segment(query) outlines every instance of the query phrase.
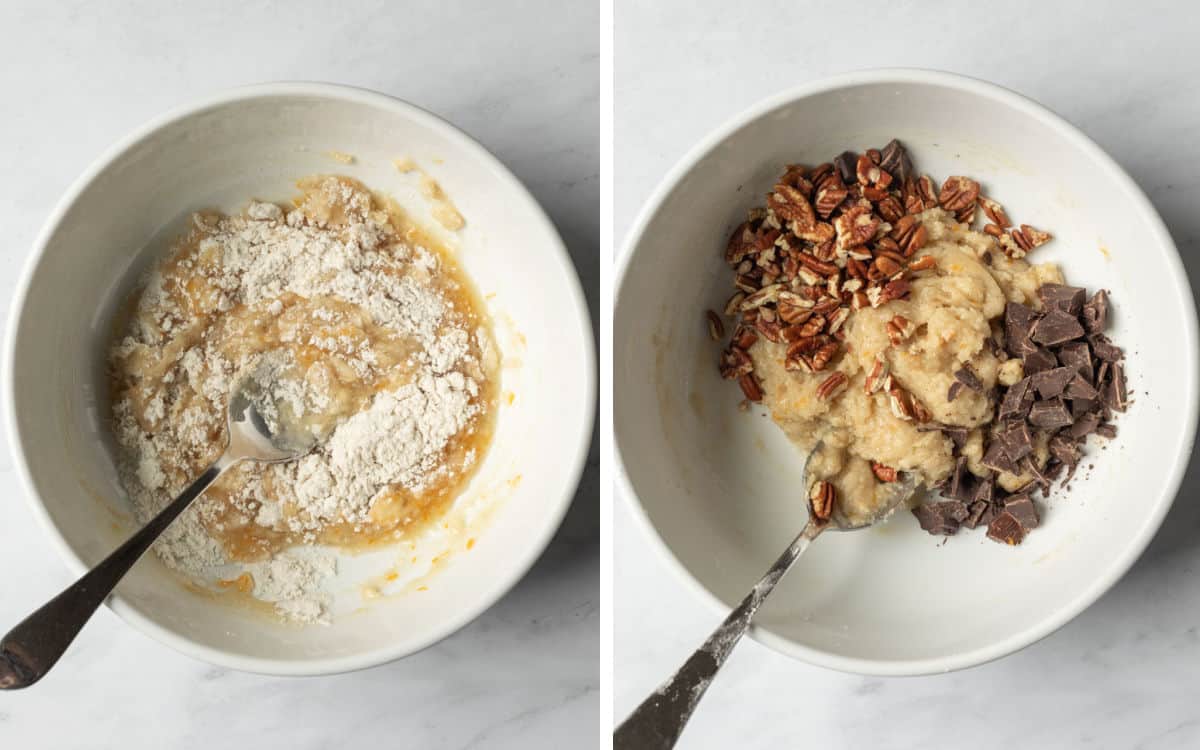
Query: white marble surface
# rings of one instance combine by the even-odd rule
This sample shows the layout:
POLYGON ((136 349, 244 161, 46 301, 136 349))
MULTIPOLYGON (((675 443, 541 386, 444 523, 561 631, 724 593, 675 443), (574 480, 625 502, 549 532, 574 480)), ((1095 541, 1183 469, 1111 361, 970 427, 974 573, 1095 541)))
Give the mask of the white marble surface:
MULTIPOLYGON (((616 237, 624 237, 637 210, 666 170, 701 136, 746 106, 782 88, 843 70, 884 66, 933 67, 985 78, 1033 96, 1083 128, 1132 173, 1163 214, 1185 259, 1195 289, 1200 267, 1200 182, 1196 177, 1200 107, 1200 64, 1193 42, 1200 25, 1195 7, 1182 3, 1005 2, 990 4, 916 0, 850 5, 843 2, 769 2, 709 3, 617 0, 615 49, 616 237)), ((683 748, 936 748, 1190 748, 1200 746, 1200 589, 1194 574, 1200 567, 1200 465, 1192 461, 1182 492, 1163 529, 1135 568, 1104 598, 1058 633, 1012 657, 964 672, 927 678, 879 679, 841 674, 794 662, 748 640, 738 647, 684 735, 683 748)), ((619 721, 707 635, 718 618, 685 590, 643 538, 618 490, 615 512, 614 715, 619 721)))
MULTIPOLYGON (((39 226, 67 185, 110 143, 163 109, 213 90, 246 83, 285 79, 323 80, 365 86, 405 98, 456 122, 494 151, 538 195, 570 245, 595 314, 598 265, 598 8, 594 2, 501 4, 447 0, 433 5, 359 1, 63 3, 3 1, 0 5, 0 298, 6 319, 14 281, 39 226)), ((89 747, 160 748, 266 747, 563 748, 580 736, 594 736, 598 722, 598 461, 595 449, 571 514, 547 554, 513 592, 467 629, 411 658, 364 672, 318 679, 280 679, 224 671, 182 656, 140 635, 103 609, 57 669, 32 690, 0 695, 0 747, 74 748, 89 747)), ((67 583, 67 572, 24 503, 7 445, 0 449, 0 629, 7 627, 67 583)))

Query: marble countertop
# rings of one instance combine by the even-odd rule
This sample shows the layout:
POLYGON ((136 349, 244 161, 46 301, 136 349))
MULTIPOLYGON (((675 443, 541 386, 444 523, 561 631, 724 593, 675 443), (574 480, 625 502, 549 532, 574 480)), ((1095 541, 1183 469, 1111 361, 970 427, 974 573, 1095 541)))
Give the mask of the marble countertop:
MULTIPOLYGON (((751 2, 701 4, 672 0, 649 3, 617 0, 615 52, 615 237, 625 236, 639 207, 668 169, 703 135, 748 105, 785 87, 848 69, 891 66, 939 68, 991 80, 1031 96, 1078 124, 1139 181, 1170 226, 1195 289, 1200 267, 1200 184, 1196 177, 1196 132, 1200 132, 1200 65, 1193 46, 1199 18, 1187 4, 1138 4, 1010 2, 989 5, 986 12, 971 3, 902 1, 851 8, 844 3, 751 2)), ((1200 586, 1193 577, 1200 566, 1200 465, 1194 460, 1167 523, 1133 570, 1093 607, 1055 634, 1009 658, 959 673, 933 677, 884 679, 845 675, 792 661, 750 640, 740 644, 684 734, 683 748, 935 748, 1190 748, 1200 745, 1200 586)), ((614 514, 614 716, 619 721, 699 644, 717 623, 717 616, 685 589, 643 537, 618 489, 614 514)))
MULTIPOLYGON (((466 129, 503 160, 539 197, 566 239, 589 295, 593 320, 598 320, 598 5, 582 1, 568 14, 547 0, 513 6, 452 0, 421 5, 347 0, 341 2, 51 3, 28 1, 0 3, 0 165, 0 312, 6 319, 15 281, 39 227, 67 186, 114 140, 169 107, 220 88, 271 80, 321 80, 370 87, 420 104, 466 129)), ((598 460, 596 442, 569 518, 537 566, 508 596, 460 633, 413 657, 363 672, 316 679, 272 678, 218 669, 178 654, 128 627, 106 609, 99 612, 59 667, 32 690, 0 695, 0 746, 51 748, 109 747, 142 748, 278 747, 561 748, 598 726, 599 647, 598 460)), ((0 564, 5 573, 0 600, 0 629, 5 629, 68 582, 67 570, 25 504, 7 444, 0 446, 0 564)))

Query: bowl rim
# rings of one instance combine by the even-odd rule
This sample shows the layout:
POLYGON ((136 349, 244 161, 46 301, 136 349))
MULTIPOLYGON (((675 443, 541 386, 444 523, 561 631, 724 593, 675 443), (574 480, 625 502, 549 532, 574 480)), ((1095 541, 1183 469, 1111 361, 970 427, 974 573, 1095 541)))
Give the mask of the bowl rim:
POLYGON ((553 539, 574 499, 587 461, 596 414, 597 380, 596 351, 589 310, 579 277, 560 233, 535 197, 501 160, 464 131, 432 112, 399 98, 364 88, 324 82, 283 81, 247 85, 209 93, 156 115, 111 145, 71 183, 43 224, 24 263, 9 310, 0 379, 5 416, 5 428, 27 503, 73 573, 81 576, 89 567, 77 556, 51 518, 33 482, 16 418, 15 364, 17 332, 32 278, 44 257, 48 243, 70 208, 101 172, 136 145, 166 126, 215 108, 255 99, 305 97, 368 105, 400 115, 438 133, 498 176, 508 198, 529 209, 539 230, 547 236, 552 257, 560 263, 584 348, 577 380, 583 383, 587 401, 593 405, 570 438, 576 446, 567 463, 567 480, 530 543, 517 553, 520 557, 510 577, 498 580, 476 600, 421 637, 411 638, 349 656, 291 659, 244 656, 199 643, 159 624, 140 613, 117 591, 105 602, 122 620, 159 642, 193 658, 234 670, 281 676, 312 676, 341 673, 377 666, 419 652, 460 630, 496 603, 524 578, 553 539))
MULTIPOLYGON (((759 100, 707 133, 665 174, 640 209, 622 245, 615 276, 613 312, 614 323, 628 269, 648 227, 665 199, 696 165, 735 132, 775 110, 806 97, 852 87, 879 84, 920 84, 940 86, 994 100, 1055 130, 1081 150, 1134 198, 1132 209, 1146 219, 1156 243, 1167 249, 1167 265, 1181 299, 1191 302, 1192 315, 1183 317, 1181 339, 1187 386, 1186 401, 1179 407, 1188 416, 1189 434, 1180 443, 1167 474, 1167 492, 1160 497, 1120 557, 1100 577, 1038 623, 993 644, 960 653, 931 658, 888 660, 847 656, 800 644, 767 628, 752 624, 748 634, 755 640, 777 652, 808 663, 848 673, 876 676, 911 676, 943 673, 979 665, 1010 655, 1050 635, 1087 609, 1114 585, 1139 558, 1157 532, 1179 492, 1196 437, 1200 384, 1200 344, 1195 303, 1180 254, 1162 219, 1145 194, 1123 168, 1087 135, 1050 109, 1013 90, 976 78, 938 70, 911 68, 873 68, 837 74, 795 86, 759 100)), ((660 535, 634 490, 622 453, 616 421, 613 430, 616 481, 638 526, 683 585, 723 617, 730 608, 692 574, 660 535)))

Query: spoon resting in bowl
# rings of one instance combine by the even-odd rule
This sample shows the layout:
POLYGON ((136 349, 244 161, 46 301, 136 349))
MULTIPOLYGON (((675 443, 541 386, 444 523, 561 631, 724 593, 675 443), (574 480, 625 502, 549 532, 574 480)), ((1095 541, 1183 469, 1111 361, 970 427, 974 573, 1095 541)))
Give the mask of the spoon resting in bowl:
POLYGON ((273 383, 257 372, 240 380, 231 391, 227 415, 228 441, 222 454, 167 506, 122 545, 73 584, 18 624, 0 640, 0 689, 17 689, 33 685, 52 668, 96 610, 123 577, 166 529, 198 496, 227 470, 243 460, 267 463, 280 463, 294 460, 311 452, 320 440, 313 431, 290 418, 290 412, 278 401, 273 383))
MULTIPOLYGON (((867 517, 847 517, 835 503, 827 482, 818 482, 809 496, 809 520, 789 546, 741 602, 678 671, 646 698, 614 732, 614 750, 664 750, 674 747, 687 722, 710 684, 734 647, 748 629, 755 614, 778 583, 812 542, 825 530, 852 531, 868 527, 887 518, 896 508, 913 496, 921 484, 911 475, 905 475, 891 485, 891 494, 867 517)), ((808 486, 807 471, 813 457, 824 446, 820 439, 809 454, 804 465, 802 486, 808 486)))

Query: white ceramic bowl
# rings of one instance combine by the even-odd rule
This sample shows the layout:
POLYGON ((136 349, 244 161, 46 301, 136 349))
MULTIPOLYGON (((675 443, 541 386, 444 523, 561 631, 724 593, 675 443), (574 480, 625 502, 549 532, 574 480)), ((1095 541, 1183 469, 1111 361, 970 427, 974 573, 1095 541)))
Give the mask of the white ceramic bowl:
POLYGON ((33 506, 76 573, 97 562, 123 539, 131 527, 106 443, 102 364, 114 304, 191 211, 209 206, 235 211, 250 197, 284 200, 295 194, 294 180, 315 173, 345 173, 393 196, 432 227, 414 174, 403 175, 391 161, 407 155, 437 179, 468 221, 456 240, 458 257, 488 301, 504 358, 502 390, 513 394, 512 404, 501 406, 493 446, 474 481, 457 504, 482 512, 470 534, 478 539, 468 552, 459 539, 433 540, 419 552, 426 567, 442 541, 457 551, 401 592, 365 606, 355 595, 374 558, 342 558, 337 594, 344 610, 329 627, 287 627, 246 608, 225 605, 185 590, 151 554, 121 583, 109 605, 128 622, 179 651, 230 668, 281 674, 331 673, 369 666, 412 653, 448 635, 480 614, 520 579, 550 541, 572 499, 586 456, 594 410, 595 368, 591 327, 577 277, 557 231, 529 193, 499 161, 461 131, 415 106, 372 92, 321 84, 275 84, 238 89, 208 98, 158 118, 119 143, 77 180, 50 217, 37 242, 14 301, 4 364, 6 412, 17 464, 33 506), (353 154, 355 164, 340 164, 327 154, 332 150, 353 154))
POLYGON ((1096 468, 1050 503, 1043 525, 1018 548, 1008 548, 969 532, 945 542, 924 533, 907 512, 876 529, 850 534, 826 534, 810 549, 757 617, 752 636, 780 652, 844 671, 890 675, 938 672, 978 664, 1020 649, 1063 625, 1103 594, 1134 562, 1160 525, 1177 491, 1192 447, 1197 415, 1197 330, 1195 309, 1179 256, 1161 220, 1140 189, 1106 154, 1070 124, 1028 99, 987 83, 942 73, 904 69, 852 73, 799 87, 760 103, 709 135, 673 169, 644 208, 628 240, 619 277, 614 324, 614 423, 624 485, 651 544, 662 547, 687 584, 723 610, 739 600, 804 524, 799 456, 768 419, 737 411, 741 393, 716 374, 717 348, 707 337, 702 310, 720 307, 732 288, 720 253, 731 230, 770 188, 784 163, 818 163, 848 148, 860 151, 898 137, 909 147, 920 171, 942 179, 951 174, 971 175, 1018 220, 1054 232, 1055 242, 1037 251, 1035 260, 1061 261, 1069 282, 1110 289, 1116 310, 1111 335, 1126 348, 1135 404, 1119 421, 1120 436, 1103 451, 1093 445, 1087 461, 1096 468))

